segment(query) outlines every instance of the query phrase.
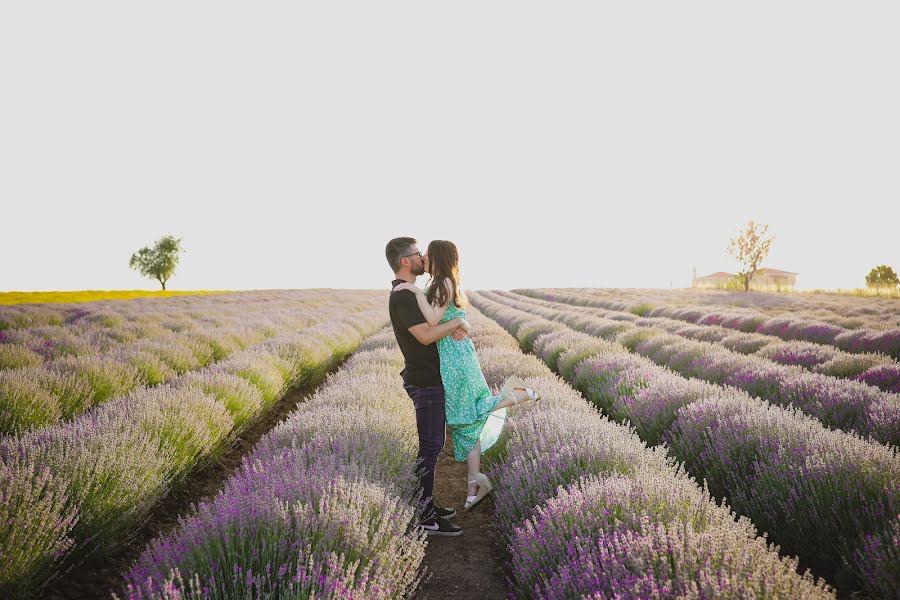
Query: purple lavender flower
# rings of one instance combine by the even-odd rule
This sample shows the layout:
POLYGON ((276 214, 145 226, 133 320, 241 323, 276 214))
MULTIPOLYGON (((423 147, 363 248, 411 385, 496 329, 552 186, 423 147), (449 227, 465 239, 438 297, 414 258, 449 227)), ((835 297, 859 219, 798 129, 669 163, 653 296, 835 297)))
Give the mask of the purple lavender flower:
POLYGON ((639 474, 634 477, 590 477, 573 484, 536 509, 532 517, 515 532, 510 548, 512 556, 511 582, 518 598, 624 597, 692 596, 716 597, 727 594, 791 598, 830 598, 834 593, 821 583, 814 583, 809 575, 797 577, 795 559, 780 560, 774 549, 769 549, 745 518, 735 522, 729 510, 716 504, 690 480, 665 474, 639 474))
MULTIPOLYGON (((896 449, 829 428, 795 408, 781 408, 753 398, 738 390, 709 388, 682 391, 685 400, 676 410, 671 426, 659 437, 695 478, 705 480, 715 498, 727 497, 737 512, 748 516, 789 554, 798 554, 817 572, 848 581, 849 590, 866 589, 877 596, 877 587, 861 577, 859 567, 848 567, 868 536, 879 535, 898 515, 898 463, 896 449)), ((747 360, 742 369, 739 363, 709 361, 703 356, 693 358, 688 369, 732 369, 730 384, 766 393, 786 403, 795 401, 808 411, 819 411, 824 418, 852 424, 865 416, 867 428, 880 439, 890 439, 900 428, 899 398, 867 386, 773 364, 760 358, 735 356, 747 360)), ((676 405, 679 394, 666 394, 675 375, 648 363, 628 362, 612 354, 580 361, 574 368, 576 381, 587 390, 596 374, 601 399, 609 409, 626 418, 640 413, 641 399, 653 393, 662 408, 670 398, 676 405), (621 394, 615 389, 618 382, 623 384, 621 394)), ((569 480, 548 482, 542 462, 537 464, 537 475, 526 475, 528 460, 516 446, 533 447, 537 442, 511 441, 505 467, 511 467, 510 499, 498 494, 498 508, 509 507, 511 516, 501 530, 518 527, 515 520, 534 511, 540 503, 549 501, 553 485, 570 485, 575 467, 565 467, 569 480)), ((678 342, 660 335, 635 341, 633 347, 667 360, 679 360, 678 342)), ((890 581, 895 564, 892 553, 863 551, 876 562, 867 565, 875 581, 890 581)), ((473 303, 490 312, 517 319, 529 318, 516 309, 480 294, 473 297, 473 303)), ((535 440, 551 439, 554 449, 565 443, 560 434, 547 435, 542 431, 532 434, 535 440)), ((591 565, 590 559, 579 557, 576 565, 591 565)), ((581 571, 575 579, 584 581, 588 573, 581 571)), ((528 437, 524 434, 514 434, 514 441, 528 437)), ((613 471, 599 472, 605 478, 613 471)), ((563 575, 572 581, 571 571, 563 575)), ((537 303, 535 312, 545 308, 537 303)))
MULTIPOLYGON (((112 314, 95 313, 63 326, 62 312, 22 309, 14 312, 14 328, 9 330, 11 343, 90 349, 93 355, 64 358, 30 369, 16 390, 30 390, 32 400, 42 394, 70 407, 77 401, 88 407, 85 381, 91 392, 117 396, 77 416, 71 411, 72 421, 0 438, 0 472, 33 473, 26 477, 1 477, 3 506, 32 513, 40 524, 29 516, 10 518, 0 528, 4 549, 13 548, 0 565, 0 581, 7 582, 22 574, 25 593, 33 592, 33 585, 93 551, 114 546, 151 510, 174 481, 217 452, 236 429, 232 414, 257 414, 252 404, 259 398, 229 376, 203 385, 160 385, 155 388, 132 388, 128 378, 138 366, 121 359, 128 344, 151 336, 172 341, 174 331, 182 334, 177 357, 192 358, 198 366, 221 350, 233 353, 231 367, 265 378, 269 374, 288 386, 311 372, 322 372, 385 322, 384 293, 348 291, 343 297, 331 291, 306 290, 301 292, 263 292, 118 304, 112 314), (53 481, 53 490, 36 499, 35 485, 46 477, 53 481), (230 339, 219 347, 212 343, 213 333, 230 339), (215 324, 228 327, 228 332, 206 328, 215 324), (238 356, 243 346, 255 359, 238 356), (263 352, 249 347, 268 343, 263 352), (109 354, 96 356, 97 348, 109 354), (49 498, 65 499, 46 504, 49 498), (268 367, 258 362, 267 357, 268 367)), ((394 471, 396 485, 404 478, 394 471)), ((253 573, 253 581, 266 570, 253 573)), ((4 370, 0 379, 12 377, 4 370)))
MULTIPOLYGON (((833 573, 843 568, 844 559, 852 555, 862 534, 880 530, 896 516, 900 499, 896 482, 900 480, 900 469, 895 450, 836 431, 830 431, 801 413, 772 406, 762 402, 734 397, 698 401, 682 408, 673 426, 665 436, 666 442, 694 476, 707 481, 714 496, 727 496, 734 510, 752 518, 755 525, 779 543, 785 552, 801 555, 818 573, 833 573)), ((871 566, 876 572, 891 568, 888 564, 871 566)), ((856 586, 866 585, 857 579, 856 586)))

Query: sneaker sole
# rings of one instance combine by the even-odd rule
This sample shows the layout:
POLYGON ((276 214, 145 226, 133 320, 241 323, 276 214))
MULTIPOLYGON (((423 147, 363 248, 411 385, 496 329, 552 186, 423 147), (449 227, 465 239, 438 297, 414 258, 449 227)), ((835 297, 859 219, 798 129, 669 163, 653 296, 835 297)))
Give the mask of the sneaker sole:
POLYGON ((434 531, 425 529, 425 531, 428 536, 441 536, 452 537, 462 535, 463 531, 462 530, 455 532, 450 532, 434 531))
POLYGON ((477 500, 471 505, 467 508, 464 508, 464 512, 469 512, 473 510, 477 507, 481 505, 483 501, 487 498, 488 494, 477 500))

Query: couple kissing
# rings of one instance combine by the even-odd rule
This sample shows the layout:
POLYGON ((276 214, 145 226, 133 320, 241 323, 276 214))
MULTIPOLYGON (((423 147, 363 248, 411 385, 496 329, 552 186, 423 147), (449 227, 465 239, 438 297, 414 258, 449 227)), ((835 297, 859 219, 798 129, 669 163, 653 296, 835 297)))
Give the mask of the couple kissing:
POLYGON ((454 509, 441 507, 433 498, 436 463, 445 443, 446 425, 451 429, 455 461, 468 463, 468 494, 463 509, 470 510, 493 490, 492 482, 481 472, 481 455, 497 441, 505 422, 506 408, 522 401, 539 399, 539 395, 517 378, 509 377, 499 395, 492 395, 484 377, 475 348, 469 335, 471 327, 466 318, 467 298, 461 288, 458 269, 459 257, 455 243, 443 240, 433 240, 423 255, 412 237, 391 239, 386 246, 386 258, 394 274, 389 301, 389 311, 394 333, 405 360, 405 367, 401 372, 405 389, 414 405, 419 441, 417 472, 423 503, 419 526, 429 535, 458 536, 464 531, 449 520, 457 515, 454 509), (424 291, 415 286, 416 277, 427 272, 432 278, 424 291))

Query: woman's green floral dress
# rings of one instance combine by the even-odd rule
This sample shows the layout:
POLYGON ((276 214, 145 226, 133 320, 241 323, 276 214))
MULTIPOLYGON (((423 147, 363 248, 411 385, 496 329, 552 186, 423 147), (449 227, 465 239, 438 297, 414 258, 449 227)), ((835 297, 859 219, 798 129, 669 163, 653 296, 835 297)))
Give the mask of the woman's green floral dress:
MULTIPOLYGON (((445 393, 446 420, 451 429, 455 460, 464 461, 476 442, 481 441, 482 454, 497 441, 505 423, 506 407, 493 412, 501 397, 492 395, 484 377, 473 342, 468 336, 459 342, 448 335, 437 342, 440 361, 440 371, 445 393)), ((443 323, 457 317, 465 317, 466 313, 451 302, 440 322, 443 323)))

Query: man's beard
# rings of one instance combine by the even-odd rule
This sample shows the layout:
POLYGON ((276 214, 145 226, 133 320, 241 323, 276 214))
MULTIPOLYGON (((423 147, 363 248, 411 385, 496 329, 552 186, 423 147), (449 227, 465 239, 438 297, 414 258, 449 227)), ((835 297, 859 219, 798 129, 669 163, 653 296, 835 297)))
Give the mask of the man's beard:
POLYGON ((411 269, 411 273, 416 276, 418 276, 423 275, 425 271, 424 266, 425 265, 421 265, 418 269, 411 269))

